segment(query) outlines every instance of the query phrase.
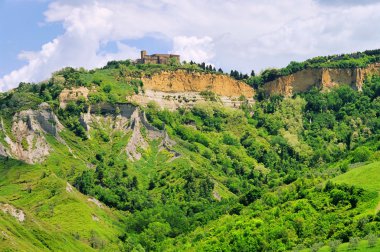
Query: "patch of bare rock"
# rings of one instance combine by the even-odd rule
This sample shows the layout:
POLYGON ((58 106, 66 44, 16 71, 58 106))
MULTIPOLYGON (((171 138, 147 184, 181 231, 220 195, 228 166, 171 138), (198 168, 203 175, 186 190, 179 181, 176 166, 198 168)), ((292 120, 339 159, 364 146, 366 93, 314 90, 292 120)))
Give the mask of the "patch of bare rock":
POLYGON ((18 220, 18 221, 23 222, 25 221, 25 214, 22 210, 18 209, 15 207, 9 204, 6 204, 0 203, 0 210, 7 214, 11 215, 12 216, 18 220))

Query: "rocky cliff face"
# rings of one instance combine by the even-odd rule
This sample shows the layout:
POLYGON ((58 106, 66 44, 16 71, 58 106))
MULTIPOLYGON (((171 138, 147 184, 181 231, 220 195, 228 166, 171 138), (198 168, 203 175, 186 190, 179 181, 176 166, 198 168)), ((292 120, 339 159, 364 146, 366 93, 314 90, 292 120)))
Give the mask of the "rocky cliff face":
MULTIPOLYGON (((104 128, 105 127, 112 131, 123 131, 127 129, 130 123, 130 119, 132 115, 136 109, 136 106, 129 104, 115 104, 115 105, 108 103, 98 103, 100 104, 93 105, 88 108, 88 113, 82 114, 79 121, 84 128, 89 132, 92 126, 97 125, 104 128)), ((87 137, 91 138, 90 133, 87 137)))
POLYGON ((50 149, 49 145, 46 140, 44 134, 50 134, 58 138, 58 133, 63 127, 60 123, 55 115, 51 110, 48 104, 44 103, 40 105, 38 110, 30 110, 22 111, 14 115, 12 122, 11 135, 8 135, 3 128, 1 129, 5 136, 4 140, 6 144, 0 144, 0 155, 9 157, 24 161, 31 164, 35 163, 42 162, 49 153, 50 149))
POLYGON ((184 106, 191 106, 198 101, 205 99, 200 93, 204 91, 209 91, 219 96, 219 101, 223 104, 230 107, 239 107, 242 102, 241 97, 244 96, 248 102, 252 102, 255 93, 253 88, 243 82, 235 80, 226 75, 220 74, 203 73, 195 72, 190 72, 182 70, 171 72, 162 72, 149 77, 142 77, 145 93, 132 96, 130 99, 135 102, 145 105, 150 101, 154 101, 163 107, 173 109, 184 106))
POLYGON ((131 124, 128 129, 132 131, 132 134, 127 146, 126 145, 126 150, 128 157, 132 160, 140 160, 142 156, 140 149, 145 151, 149 146, 148 140, 160 140, 160 150, 164 149, 172 154, 174 159, 180 155, 171 148, 176 144, 175 141, 171 140, 165 130, 160 130, 156 128, 149 124, 143 113, 138 109, 136 109, 131 116, 131 124), (142 127, 146 128, 145 129, 145 137, 142 133, 142 127))
POLYGON ((89 139, 91 136, 90 132, 92 129, 101 128, 110 133, 114 133, 117 131, 122 132, 125 134, 131 133, 131 136, 125 149, 128 158, 132 160, 140 160, 142 156, 142 151, 146 150, 149 146, 149 142, 153 140, 158 140, 160 143, 160 150, 164 149, 169 152, 175 157, 178 157, 178 153, 172 150, 172 146, 176 143, 170 139, 166 131, 157 129, 150 124, 145 117, 145 115, 138 107, 131 104, 118 104, 100 103, 90 107, 87 114, 81 114, 80 122, 85 129, 87 130, 89 139))
MULTIPOLYGON (((52 135, 63 144, 70 148, 59 133, 64 127, 53 112, 48 104, 42 103, 37 110, 27 110, 16 113, 13 117, 10 130, 6 130, 2 119, 0 117, 0 156, 7 157, 23 161, 29 164, 42 163, 53 150, 46 139, 46 135, 52 135)), ((111 135, 117 131, 126 134, 132 133, 125 150, 126 154, 131 160, 139 160, 142 156, 142 151, 146 150, 149 146, 149 142, 157 139, 160 143, 160 150, 164 149, 171 154, 174 158, 180 155, 171 148, 176 143, 170 139, 165 130, 160 130, 149 124, 144 114, 138 107, 131 104, 118 104, 100 103, 89 107, 88 113, 82 114, 79 121, 88 133, 88 137, 91 138, 90 130, 104 130, 111 135)))
POLYGON ((246 98, 242 100, 241 97, 218 96, 210 98, 216 98, 211 100, 207 95, 208 94, 204 95, 200 92, 180 92, 170 93, 166 92, 149 90, 145 90, 144 93, 136 94, 129 98, 132 102, 145 106, 150 102, 154 102, 162 108, 166 108, 170 110, 174 110, 181 107, 192 107, 196 104, 203 101, 212 101, 220 103, 225 106, 233 108, 239 108, 242 103, 246 102, 251 103, 253 102, 253 98, 246 98))
POLYGON ((192 92, 211 91, 218 95, 232 97, 238 97, 242 95, 250 99, 254 94, 254 90, 249 86, 243 82, 237 81, 226 75, 183 71, 181 70, 172 72, 162 72, 151 77, 142 79, 145 89, 172 93, 177 92, 192 92))
POLYGON ((316 86, 325 89, 341 85, 350 85, 353 89, 361 90, 364 80, 367 75, 380 74, 380 63, 370 65, 365 68, 341 69, 333 69, 329 68, 325 69, 306 69, 287 76, 281 77, 275 80, 264 84, 264 90, 268 95, 278 94, 286 96, 290 96, 295 93, 305 92, 316 86))
POLYGON ((60 106, 61 108, 65 108, 68 102, 70 101, 74 101, 82 97, 87 100, 88 95, 90 91, 88 88, 84 87, 78 87, 76 88, 74 87, 70 89, 63 89, 59 96, 60 106))

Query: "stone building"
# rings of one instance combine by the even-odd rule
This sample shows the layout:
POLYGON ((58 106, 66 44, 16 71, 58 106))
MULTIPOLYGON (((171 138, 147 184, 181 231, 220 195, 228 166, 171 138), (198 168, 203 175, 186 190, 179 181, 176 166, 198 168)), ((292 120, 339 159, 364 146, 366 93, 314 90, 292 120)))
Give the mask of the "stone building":
POLYGON ((147 55, 146 51, 144 50, 142 51, 141 52, 141 58, 139 59, 137 59, 137 63, 144 64, 149 64, 147 63, 156 64, 167 64, 169 63, 171 58, 173 58, 180 62, 180 57, 179 55, 169 54, 159 54, 147 55))

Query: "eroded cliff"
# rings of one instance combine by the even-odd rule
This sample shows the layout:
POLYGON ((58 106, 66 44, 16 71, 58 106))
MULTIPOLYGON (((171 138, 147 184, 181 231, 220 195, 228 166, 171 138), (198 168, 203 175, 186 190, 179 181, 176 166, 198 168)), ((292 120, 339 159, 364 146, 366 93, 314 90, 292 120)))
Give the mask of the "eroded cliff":
POLYGON ((220 96, 237 97, 242 95, 249 98, 254 95, 254 90, 244 82, 238 81, 233 79, 227 75, 195 72, 189 72, 181 70, 171 72, 162 72, 149 77, 141 78, 144 84, 144 88, 155 91, 170 92, 192 92, 211 91, 220 96))
POLYGON ((58 132, 62 130, 63 127, 54 113, 53 113, 48 104, 42 103, 37 110, 30 110, 32 109, 21 111, 13 116, 11 130, 10 134, 4 129, 2 121, 0 128, 4 136, 3 143, 0 142, 0 155, 13 158, 24 161, 30 164, 42 162, 49 154, 51 149, 45 137, 45 134, 50 134, 58 138, 58 132))
POLYGON ((267 95, 278 94, 286 96, 290 96, 296 93, 304 92, 309 90, 313 87, 316 86, 323 89, 327 89, 335 86, 344 85, 348 85, 355 89, 361 91, 363 83, 366 76, 376 74, 380 74, 380 63, 375 64, 372 64, 364 68, 340 69, 327 68, 315 69, 306 69, 287 76, 283 76, 264 84, 264 89, 267 95))
POLYGON ((205 96, 200 93, 205 92, 210 92, 217 95, 218 97, 217 101, 229 107, 239 107, 241 103, 247 101, 252 103, 255 93, 254 89, 242 81, 238 81, 226 75, 220 74, 208 73, 192 72, 181 70, 161 72, 152 76, 142 78, 143 86, 145 92, 135 95, 130 98, 131 100, 140 104, 146 104, 150 101, 155 101, 162 107, 173 109, 184 106, 191 106, 200 101, 205 100, 205 96))

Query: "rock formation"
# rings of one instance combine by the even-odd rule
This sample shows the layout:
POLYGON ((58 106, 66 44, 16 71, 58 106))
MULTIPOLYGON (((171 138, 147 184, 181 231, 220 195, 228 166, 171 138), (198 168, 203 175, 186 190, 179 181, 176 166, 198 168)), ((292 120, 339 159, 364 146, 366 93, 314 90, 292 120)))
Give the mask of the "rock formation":
POLYGON ((132 134, 127 146, 126 147, 126 151, 129 158, 133 160, 141 160, 141 152, 149 147, 148 140, 160 140, 160 150, 164 149, 168 151, 173 154, 173 157, 177 157, 180 155, 171 148, 177 143, 170 139, 166 131, 158 129, 149 124, 144 115, 139 109, 136 109, 131 117, 131 125, 129 129, 132 130, 132 134))
POLYGON ((254 94, 254 90, 249 86, 243 82, 235 80, 228 76, 223 74, 204 73, 194 72, 190 72, 182 70, 177 70, 179 71, 162 72, 149 77, 142 78, 145 89, 172 93, 179 92, 192 92, 211 91, 218 95, 232 97, 244 96, 250 99, 254 94))
POLYGON ((230 107, 239 107, 244 101, 253 102, 253 97, 255 93, 253 88, 243 82, 235 80, 227 75, 221 74, 193 72, 182 70, 176 70, 178 71, 161 72, 149 77, 143 77, 144 93, 134 95, 129 99, 134 102, 145 105, 151 101, 155 101, 162 107, 170 109, 175 109, 179 107, 192 106, 199 101, 205 100, 205 98, 202 94, 202 92, 207 91, 214 93, 219 97, 219 102, 230 107))
POLYGON ((311 69, 306 69, 287 76, 283 76, 264 84, 264 90, 268 95, 279 94, 289 97, 296 93, 304 92, 309 90, 315 86, 323 89, 327 89, 335 86, 344 85, 348 85, 360 91, 362 87, 364 80, 367 75, 380 74, 380 62, 375 64, 372 64, 364 68, 340 69, 331 68, 311 69))
POLYGON ((133 114, 131 118, 132 123, 130 129, 132 130, 132 134, 126 147, 126 151, 129 158, 131 159, 140 160, 141 158, 141 150, 138 149, 145 149, 149 146, 142 133, 142 128, 141 130, 142 125, 139 111, 137 109, 133 114))
POLYGON ((62 90, 62 91, 59 96, 60 106, 61 108, 65 108, 68 102, 70 101, 74 101, 82 97, 87 100, 88 95, 90 91, 88 88, 82 86, 82 87, 67 89, 62 90))
POLYGON ((45 103, 41 103, 38 110, 30 110, 22 111, 14 115, 12 123, 11 135, 8 135, 4 129, 2 129, 5 136, 6 147, 0 143, 0 155, 7 156, 24 161, 31 164, 43 161, 50 151, 50 147, 46 140, 44 134, 50 134, 58 138, 58 132, 63 129, 63 127, 56 116, 51 110, 49 105, 45 103))
POLYGON ((7 214, 11 215, 12 216, 18 220, 20 222, 24 222, 25 220, 25 214, 22 210, 18 209, 15 207, 9 204, 6 204, 0 203, 0 210, 7 214))
POLYGON ((172 153, 174 157, 178 157, 180 155, 172 150, 172 146, 176 143, 170 139, 165 130, 160 130, 152 126, 147 120, 143 112, 138 107, 131 104, 117 104, 101 103, 94 106, 90 107, 87 113, 81 115, 80 122, 84 128, 88 131, 88 135, 90 138, 90 130, 93 128, 101 128, 111 132, 116 131, 120 131, 125 133, 132 132, 131 136, 125 149, 128 156, 131 160, 137 160, 141 159, 141 152, 149 147, 149 140, 160 140, 160 150, 164 149, 172 153))

